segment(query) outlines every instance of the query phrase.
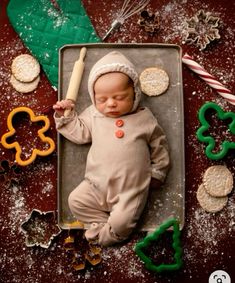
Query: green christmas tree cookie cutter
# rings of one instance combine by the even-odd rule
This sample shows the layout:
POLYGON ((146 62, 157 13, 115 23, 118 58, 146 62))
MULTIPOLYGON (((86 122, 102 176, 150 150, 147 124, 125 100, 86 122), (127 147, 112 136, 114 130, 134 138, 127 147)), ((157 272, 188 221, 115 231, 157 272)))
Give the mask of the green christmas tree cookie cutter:
POLYGON ((174 218, 170 218, 159 226, 154 232, 148 235, 141 241, 137 243, 135 247, 135 251, 136 253, 145 264, 145 267, 149 270, 159 273, 166 271, 175 271, 181 268, 183 264, 182 257, 182 251, 180 239, 180 234, 179 221, 174 218), (155 265, 151 259, 150 260, 149 256, 144 253, 144 249, 145 249, 152 244, 150 243, 156 242, 163 233, 165 233, 172 225, 173 227, 173 242, 172 246, 175 252, 174 257, 174 263, 170 264, 165 264, 155 265))
POLYGON ((204 133, 209 130, 210 125, 206 119, 205 116, 207 110, 215 110, 218 118, 221 120, 231 119, 232 121, 229 125, 228 123, 229 131, 233 134, 235 134, 235 113, 233 112, 224 112, 216 103, 210 102, 208 102, 201 106, 199 110, 198 115, 199 120, 201 124, 200 128, 197 130, 196 135, 199 141, 208 144, 205 149, 205 153, 208 158, 214 160, 219 160, 221 159, 228 153, 229 149, 235 149, 235 142, 231 142, 226 140, 221 143, 221 150, 218 152, 214 153, 213 151, 215 148, 215 141, 213 137, 209 136, 205 136, 204 133))

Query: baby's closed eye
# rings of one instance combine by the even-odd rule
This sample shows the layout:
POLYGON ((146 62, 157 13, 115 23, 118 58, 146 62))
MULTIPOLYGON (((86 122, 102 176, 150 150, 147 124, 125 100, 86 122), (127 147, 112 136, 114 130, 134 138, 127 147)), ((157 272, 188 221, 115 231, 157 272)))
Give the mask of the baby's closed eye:
POLYGON ((124 95, 117 95, 119 96, 115 96, 116 101, 117 100, 121 100, 125 99, 126 96, 124 95))
POLYGON ((103 103, 108 99, 104 97, 98 97, 94 99, 96 100, 95 101, 99 103, 103 103))

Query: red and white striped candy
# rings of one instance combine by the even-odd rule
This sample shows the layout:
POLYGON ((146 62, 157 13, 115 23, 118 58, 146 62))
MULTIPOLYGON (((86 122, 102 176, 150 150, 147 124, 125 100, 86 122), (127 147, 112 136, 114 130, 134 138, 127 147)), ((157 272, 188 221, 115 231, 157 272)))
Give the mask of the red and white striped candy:
POLYGON ((230 103, 233 105, 235 105, 235 95, 233 95, 231 91, 225 87, 213 76, 208 73, 205 69, 192 59, 192 57, 187 54, 185 54, 182 58, 182 62, 187 65, 190 69, 199 75, 201 79, 202 79, 210 86, 214 89, 224 98, 230 103))

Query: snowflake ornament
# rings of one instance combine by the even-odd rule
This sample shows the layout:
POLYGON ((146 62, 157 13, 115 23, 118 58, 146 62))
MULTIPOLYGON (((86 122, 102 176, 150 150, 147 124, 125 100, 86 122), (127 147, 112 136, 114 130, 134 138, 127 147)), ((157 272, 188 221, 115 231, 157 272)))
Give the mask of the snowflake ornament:
POLYGON ((219 30, 218 29, 220 21, 220 18, 211 15, 211 12, 206 12, 203 10, 199 10, 193 17, 188 20, 186 20, 186 34, 185 41, 194 44, 200 48, 200 50, 204 50, 210 42, 220 38, 219 30))

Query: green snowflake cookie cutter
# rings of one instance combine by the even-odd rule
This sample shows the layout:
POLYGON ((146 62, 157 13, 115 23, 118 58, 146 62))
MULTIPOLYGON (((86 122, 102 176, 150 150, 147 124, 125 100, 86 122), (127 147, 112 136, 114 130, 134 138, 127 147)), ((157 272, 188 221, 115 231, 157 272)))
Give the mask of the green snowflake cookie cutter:
POLYGON ((182 251, 180 239, 180 232, 179 223, 175 218, 171 218, 166 221, 159 226, 153 233, 148 235, 141 241, 137 243, 135 247, 135 251, 136 253, 145 264, 145 267, 149 270, 159 273, 166 271, 175 271, 181 268, 183 264, 182 257, 182 251), (170 227, 172 227, 173 225, 173 242, 172 246, 175 252, 174 257, 175 262, 171 264, 165 264, 155 265, 149 257, 145 254, 143 250, 149 246, 150 246, 152 242, 156 242, 159 238, 159 236, 166 232, 170 227))
POLYGON ((228 153, 229 149, 235 149, 235 142, 231 142, 226 140, 222 142, 221 146, 221 150, 219 152, 213 153, 213 151, 215 147, 215 141, 213 137, 209 136, 204 136, 204 133, 209 130, 210 125, 206 119, 205 116, 206 111, 210 109, 215 110, 217 114, 217 117, 221 120, 232 119, 232 123, 228 124, 229 129, 232 134, 235 134, 235 113, 233 112, 224 112, 216 103, 210 102, 208 102, 201 106, 199 110, 198 115, 199 120, 201 124, 201 127, 197 130, 196 135, 199 141, 208 144, 205 149, 205 153, 208 158, 214 160, 219 160, 221 159, 228 153))

